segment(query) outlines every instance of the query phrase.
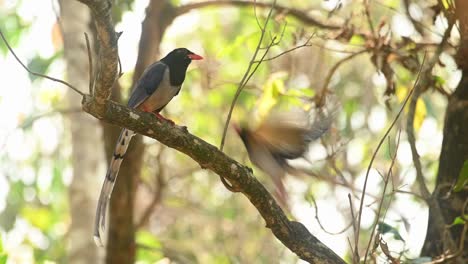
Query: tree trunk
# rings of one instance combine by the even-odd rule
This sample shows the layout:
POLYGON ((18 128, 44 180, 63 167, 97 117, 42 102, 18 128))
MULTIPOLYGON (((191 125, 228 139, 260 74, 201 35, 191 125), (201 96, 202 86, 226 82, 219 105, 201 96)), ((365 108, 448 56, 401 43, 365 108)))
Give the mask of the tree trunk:
MULTIPOLYGON (((73 177, 69 191, 71 218, 71 225, 69 237, 69 263, 99 263, 101 252, 95 245, 93 239, 93 225, 96 203, 98 198, 100 185, 104 174, 103 152, 95 150, 101 150, 103 145, 101 139, 102 130, 99 125, 97 120, 84 113, 78 113, 69 115, 69 122, 72 138, 72 155, 73 177)), ((65 59, 67 63, 67 78, 73 80, 73 84, 81 89, 86 89, 88 85, 88 61, 82 58, 87 58, 87 52, 83 32, 89 31, 90 14, 87 7, 75 1, 60 0, 60 20, 64 41, 65 59)), ((81 108, 81 98, 74 91, 69 90, 67 95, 70 108, 81 108)))
MULTIPOLYGON (((455 91, 449 98, 444 125, 442 148, 440 158, 439 169, 436 182, 436 189, 433 196, 439 204, 446 224, 449 225, 453 222, 455 218, 462 215, 463 205, 468 196, 468 192, 465 190, 456 194, 451 189, 456 181, 465 160, 468 160, 468 48, 468 2, 464 0, 458 0, 456 3, 456 14, 459 24, 461 38, 460 43, 456 57, 459 68, 462 70, 462 78, 455 91)), ((445 235, 449 235, 459 246, 463 225, 458 225, 450 228, 448 234, 442 234, 436 230, 433 216, 434 210, 429 207, 429 221, 426 239, 423 248, 422 255, 434 257, 442 255, 447 249, 451 250, 449 254, 453 254, 458 249, 449 249, 444 243, 446 240, 445 235)), ((463 253, 465 260, 468 256, 468 246, 465 239, 465 244, 463 253)), ((462 257, 460 257, 457 262, 464 263, 462 257)))
MULTIPOLYGON (((140 175, 142 165, 143 155, 145 148, 140 135, 136 135, 133 139, 123 161, 112 196, 110 205, 109 232, 106 259, 106 263, 134 263, 136 250, 135 239, 134 216, 134 204, 137 180, 140 175)), ((145 19, 142 24, 142 31, 140 39, 138 56, 133 77, 133 85, 137 82, 146 67, 156 60, 159 55, 159 49, 162 38, 166 28, 172 20, 167 18, 172 17, 171 7, 167 1, 151 0, 147 8, 145 19)), ((109 163, 121 128, 103 123, 105 147, 109 163)), ((116 85, 113 92, 112 99, 116 101, 121 101, 120 87, 116 85)))

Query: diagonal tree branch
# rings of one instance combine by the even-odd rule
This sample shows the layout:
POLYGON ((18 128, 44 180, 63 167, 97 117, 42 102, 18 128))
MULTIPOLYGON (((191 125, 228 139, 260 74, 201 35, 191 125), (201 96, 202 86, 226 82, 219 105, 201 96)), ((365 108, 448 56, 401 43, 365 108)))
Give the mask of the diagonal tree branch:
POLYGON ((151 114, 140 112, 108 100, 113 85, 118 76, 117 35, 113 29, 113 23, 110 16, 110 2, 94 0, 79 0, 91 9, 98 35, 99 57, 98 72, 96 76, 95 91, 94 96, 84 95, 82 103, 84 111, 106 122, 130 129, 138 133, 156 139, 161 143, 186 154, 199 163, 202 168, 211 170, 217 174, 228 179, 235 188, 244 194, 257 209, 264 219, 267 226, 280 241, 302 259, 311 263, 344 263, 344 261, 309 232, 302 223, 290 221, 271 195, 253 175, 251 169, 230 158, 214 146, 187 132, 187 130, 177 126, 172 126, 162 122, 151 114))
POLYGON ((105 106, 106 110, 103 114, 91 96, 85 95, 83 102, 83 109, 95 117, 116 125, 124 127, 143 135, 156 139, 161 143, 177 150, 187 155, 200 164, 201 168, 208 169, 225 178, 238 190, 244 194, 257 209, 265 220, 267 226, 280 241, 302 259, 312 263, 344 263, 344 261, 315 237, 300 222, 290 221, 271 195, 253 175, 251 169, 243 165, 221 152, 218 148, 187 132, 183 127, 171 126, 159 120, 150 114, 131 109, 108 100, 105 106))
MULTIPOLYGON (((257 8, 271 8, 271 3, 254 1, 240 0, 208 0, 210 1, 196 2, 187 4, 177 7, 173 17, 176 17, 191 11, 197 9, 208 7, 218 7, 223 6, 230 7, 228 6, 237 7, 251 7, 255 6, 257 8)), ((293 17, 294 17, 303 23, 310 26, 314 26, 323 29, 335 30, 339 30, 343 28, 341 25, 330 24, 326 24, 311 16, 308 13, 298 9, 288 7, 281 5, 275 5, 274 10, 281 13, 284 13, 293 17)))

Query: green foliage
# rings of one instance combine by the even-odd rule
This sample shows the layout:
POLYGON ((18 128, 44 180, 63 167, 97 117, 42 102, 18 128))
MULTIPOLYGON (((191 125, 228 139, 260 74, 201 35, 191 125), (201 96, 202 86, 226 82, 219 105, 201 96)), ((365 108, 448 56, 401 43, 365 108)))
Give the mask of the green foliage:
MULTIPOLYGON (((2 33, 4 34, 10 45, 14 47, 19 44, 21 38, 27 31, 30 25, 24 21, 22 19, 16 12, 10 11, 0 9, 0 17, 2 17, 2 33)), ((5 56, 9 51, 6 45, 3 42, 0 46, 0 52, 5 56)))
POLYGON ((468 215, 465 215, 464 218, 463 218, 459 216, 455 218, 451 225, 453 226, 458 225, 463 225, 467 222, 464 220, 468 218, 468 215))

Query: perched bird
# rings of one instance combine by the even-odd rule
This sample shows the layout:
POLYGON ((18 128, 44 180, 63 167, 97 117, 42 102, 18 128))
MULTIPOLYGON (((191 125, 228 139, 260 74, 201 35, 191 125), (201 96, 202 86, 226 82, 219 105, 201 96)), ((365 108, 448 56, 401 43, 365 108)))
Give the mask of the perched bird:
POLYGON ((303 119, 301 123, 297 118, 300 113, 284 113, 282 114, 272 114, 269 116, 254 129, 250 128, 245 125, 234 125, 234 128, 245 145, 250 160, 253 164, 272 178, 276 189, 275 193, 280 203, 287 208, 287 193, 284 186, 283 181, 287 173, 299 175, 300 171, 288 164, 287 160, 303 157, 307 150, 309 143, 319 138, 329 129, 332 119, 331 115, 320 115, 315 122, 311 123, 308 117, 303 119))
MULTIPOLYGON (((173 124, 173 122, 163 117, 159 113, 179 92, 186 75, 186 71, 192 60, 199 60, 204 59, 200 56, 185 48, 179 48, 172 51, 159 61, 155 62, 146 69, 137 83, 128 101, 128 107, 154 113, 160 119, 165 120, 173 124)), ((99 246, 103 245, 101 236, 105 230, 106 212, 110 198, 119 170, 121 164, 130 142, 135 133, 127 129, 122 129, 118 140, 103 184, 98 202, 95 221, 94 232, 94 237, 95 243, 99 246)))

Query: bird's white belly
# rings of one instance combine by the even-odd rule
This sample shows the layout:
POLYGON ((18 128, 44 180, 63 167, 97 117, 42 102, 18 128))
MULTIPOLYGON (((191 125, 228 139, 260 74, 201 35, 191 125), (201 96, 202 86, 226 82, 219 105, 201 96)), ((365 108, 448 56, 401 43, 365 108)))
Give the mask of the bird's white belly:
POLYGON ((144 103, 146 108, 154 111, 160 109, 170 102, 175 95, 179 92, 180 88, 180 85, 179 87, 167 85, 161 85, 144 103))

